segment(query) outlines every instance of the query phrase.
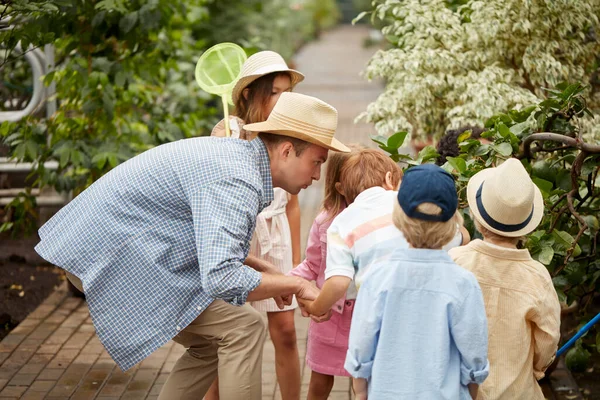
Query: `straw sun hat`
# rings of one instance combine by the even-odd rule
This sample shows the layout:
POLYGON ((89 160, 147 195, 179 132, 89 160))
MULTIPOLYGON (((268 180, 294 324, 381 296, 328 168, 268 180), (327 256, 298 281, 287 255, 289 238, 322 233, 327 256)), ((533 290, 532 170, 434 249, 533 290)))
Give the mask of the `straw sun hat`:
POLYGON ((330 105, 314 97, 292 92, 283 92, 279 98, 266 121, 245 125, 243 129, 253 132, 263 132, 297 138, 334 151, 349 152, 350 149, 333 137, 337 127, 337 110, 330 105))
POLYGON ((519 160, 510 158, 498 167, 485 169, 474 175, 469 181, 467 187, 467 196, 470 209, 473 215, 479 223, 492 232, 507 237, 518 237, 528 234, 536 228, 542 219, 544 211, 543 199, 540 191, 530 178, 527 172, 519 160))
POLYGON ((278 53, 271 51, 261 51, 251 56, 244 62, 240 77, 232 91, 232 98, 235 104, 237 102, 243 90, 249 85, 257 79, 265 75, 275 72, 287 72, 290 76, 292 89, 298 83, 304 80, 304 75, 297 71, 289 68, 282 57, 278 53))

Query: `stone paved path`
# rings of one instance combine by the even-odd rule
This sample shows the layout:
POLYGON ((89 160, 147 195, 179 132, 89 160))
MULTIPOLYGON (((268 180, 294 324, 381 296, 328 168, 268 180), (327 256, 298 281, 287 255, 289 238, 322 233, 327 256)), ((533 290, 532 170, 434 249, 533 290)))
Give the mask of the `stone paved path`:
MULTIPOLYGON (((163 383, 183 350, 181 346, 170 342, 128 372, 121 372, 109 357, 96 337, 86 304, 79 299, 70 297, 65 286, 52 295, 0 343, 0 399, 128 399, 156 399, 163 383)), ((346 143, 357 142, 370 146, 368 135, 373 133, 372 128, 365 124, 354 125, 353 120, 381 91, 380 85, 367 83, 358 75, 375 50, 362 48, 362 44, 368 33, 366 27, 342 26, 331 32, 325 33, 320 41, 307 45, 297 56, 297 68, 306 74, 306 79, 296 90, 321 98, 335 106, 339 112, 338 138, 346 143)), ((301 193, 300 199, 302 210, 302 238, 303 244, 322 199, 322 180, 301 193)), ((280 399, 275 376, 273 344, 268 339, 264 351, 263 374, 263 399, 280 399)), ((303 375, 302 398, 305 398, 311 372, 304 365, 308 321, 297 314, 297 332, 303 375)), ((350 399, 350 383, 348 378, 336 380, 330 399, 350 399)))

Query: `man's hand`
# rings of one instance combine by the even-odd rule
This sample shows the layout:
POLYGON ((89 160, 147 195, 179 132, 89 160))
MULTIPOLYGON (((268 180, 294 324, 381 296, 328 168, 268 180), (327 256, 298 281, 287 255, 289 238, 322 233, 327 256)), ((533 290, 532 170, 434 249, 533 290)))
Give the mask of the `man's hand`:
POLYGON ((288 295, 286 296, 279 296, 273 297, 274 300, 277 306, 280 310, 283 310, 285 306, 288 306, 292 304, 293 295, 288 295))

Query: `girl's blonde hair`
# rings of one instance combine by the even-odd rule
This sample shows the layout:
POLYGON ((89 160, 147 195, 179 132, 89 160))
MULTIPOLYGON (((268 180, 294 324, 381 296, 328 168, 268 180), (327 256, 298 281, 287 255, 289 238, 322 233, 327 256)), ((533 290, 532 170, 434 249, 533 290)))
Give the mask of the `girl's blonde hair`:
POLYGON ((247 124, 262 122, 266 121, 268 116, 264 114, 264 107, 268 102, 273 90, 273 85, 275 78, 281 75, 287 76, 291 79, 290 73, 284 72, 274 72, 263 76, 255 80, 242 90, 242 95, 240 95, 235 105, 234 115, 240 118, 247 124), (247 96, 243 94, 244 89, 248 89, 247 96))
POLYGON ((492 243, 497 242, 502 242, 509 243, 514 245, 518 245, 523 239, 523 237, 509 237, 500 235, 489 230, 485 227, 474 217, 471 212, 471 217, 474 221, 475 229, 480 232, 484 239, 486 239, 492 243))
POLYGON ((387 172, 391 172, 391 183, 394 188, 397 188, 403 175, 401 168, 391 158, 380 151, 375 149, 362 149, 350 155, 342 168, 340 174, 340 190, 348 203, 352 203, 357 196, 365 190, 370 188, 384 185, 386 181, 386 176, 387 172))
MULTIPOLYGON (((397 201, 394 203, 393 217, 393 221, 396 227, 401 230, 407 242, 414 248, 440 249, 454 238, 459 228, 463 223, 463 218, 458 209, 451 219, 445 222, 427 221, 408 217, 404 212, 397 201)), ((441 214, 442 210, 436 205, 432 203, 422 203, 417 207, 417 211, 425 214, 434 215, 441 214)))
POLYGON ((331 220, 341 212, 347 205, 344 197, 336 188, 336 183, 340 181, 341 170, 349 157, 356 152, 364 148, 364 146, 357 144, 350 144, 346 145, 352 150, 348 153, 338 152, 331 152, 327 161, 327 165, 325 177, 325 189, 324 200, 322 206, 322 210, 327 212, 329 215, 328 219, 331 220))

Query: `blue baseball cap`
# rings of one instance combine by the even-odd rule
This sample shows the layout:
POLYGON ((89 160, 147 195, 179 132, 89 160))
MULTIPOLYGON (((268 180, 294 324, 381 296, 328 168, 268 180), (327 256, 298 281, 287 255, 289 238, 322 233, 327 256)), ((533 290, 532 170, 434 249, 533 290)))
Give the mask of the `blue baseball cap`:
POLYGON ((446 222, 452 218, 456 211, 458 206, 458 198, 453 176, 443 169, 436 165, 432 164, 422 164, 424 165, 415 166, 405 171, 398 194, 398 201, 403 211, 408 217, 428 221, 446 222), (441 214, 435 215, 425 214, 417 211, 417 207, 424 203, 433 203, 442 209, 441 214))

